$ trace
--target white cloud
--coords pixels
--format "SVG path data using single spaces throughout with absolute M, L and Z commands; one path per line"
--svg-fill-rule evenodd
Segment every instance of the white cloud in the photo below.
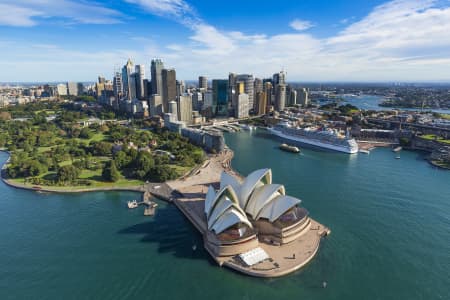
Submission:
M 6 4 L 0 4 L 0 25 L 18 26 L 23 27 L 33 26 L 37 23 L 33 19 L 33 17 L 41 15 L 42 13 L 38 11 L 24 7 L 17 6 L 13 4 L 9 4 L 5 3 Z
M 173 18 L 177 21 L 187 26 L 192 26 L 200 22 L 201 22 L 195 11 L 186 1 L 182 0 L 125 0 L 126 2 L 138 5 L 147 11 L 153 14 L 161 16 L 167 16 Z
M 73 23 L 92 24 L 111 24 L 121 22 L 122 14 L 115 10 L 104 7 L 94 2 L 90 2 L 70 0 L 3 0 L 0 6 L 0 25 L 13 26 L 34 26 L 46 19 L 54 17 L 65 19 Z
M 200 74 L 215 78 L 226 78 L 229 71 L 251 73 L 258 77 L 269 76 L 284 67 L 287 71 L 289 80 L 311 81 L 316 80 L 450 80 L 450 35 L 447 31 L 450 27 L 450 6 L 434 1 L 398 0 L 389 2 L 374 8 L 371 13 L 354 23 L 351 19 L 346 28 L 332 37 L 320 38 L 304 32 L 271 35 L 261 34 L 249 34 L 238 31 L 228 31 L 206 23 L 195 15 L 194 9 L 181 0 L 159 2 L 146 0 L 125 0 L 142 5 L 146 4 L 149 12 L 171 18 L 193 31 L 188 39 L 178 39 L 166 45 L 157 45 L 154 41 L 142 39 L 139 51 L 121 50 L 87 53 L 58 48 L 39 51 L 35 48 L 9 52 L 1 54 L 0 64 L 12 69 L 1 74 L 34 74 L 29 71 L 35 66 L 37 75 L 45 63 L 52 64 L 48 71 L 66 75 L 66 69 L 72 62 L 71 73 L 75 72 L 77 80 L 95 78 L 95 73 L 112 74 L 112 66 L 118 63 L 123 64 L 130 55 L 137 62 L 148 62 L 151 57 L 162 57 L 167 66 L 176 67 L 178 78 L 187 79 L 195 78 Z M 73 61 L 80 62 L 78 67 L 73 69 Z M 81 74 L 86 74 L 85 78 L 80 78 Z M 9 79 L 0 77 L 0 81 Z
M 296 19 L 289 24 L 292 29 L 299 31 L 303 31 L 308 29 L 314 27 L 314 25 L 312 22 L 304 20 Z

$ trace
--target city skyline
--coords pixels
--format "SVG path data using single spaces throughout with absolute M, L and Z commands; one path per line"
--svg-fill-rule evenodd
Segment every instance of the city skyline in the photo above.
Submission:
M 150 61 L 156 57 L 162 58 L 166 65 L 176 68 L 179 79 L 194 80 L 201 74 L 210 78 L 226 78 L 229 72 L 248 74 L 263 78 L 278 69 L 287 71 L 290 81 L 450 81 L 448 69 L 450 65 L 450 38 L 446 31 L 450 24 L 450 1 L 376 1 L 328 3 L 324 1 L 304 1 L 300 4 L 282 0 L 275 5 L 266 1 L 226 2 L 202 3 L 198 1 L 168 0 L 164 1 L 144 0 L 127 0 L 112 4 L 106 1 L 91 3 L 84 1 L 75 2 L 71 0 L 38 2 L 25 0 L 14 1 L 6 0 L 0 6 L 1 51 L 1 61 L 4 71 L 0 77 L 0 82 L 93 81 L 99 74 L 110 79 L 128 58 L 145 65 L 145 72 L 150 74 Z

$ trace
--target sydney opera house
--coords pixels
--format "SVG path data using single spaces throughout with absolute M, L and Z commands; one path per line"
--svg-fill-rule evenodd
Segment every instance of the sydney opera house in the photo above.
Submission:
M 205 242 L 205 247 L 216 256 L 224 256 L 240 254 L 258 247 L 262 243 L 279 246 L 292 242 L 309 230 L 311 224 L 307 211 L 299 206 L 302 200 L 287 195 L 283 185 L 272 183 L 272 173 L 270 169 L 261 169 L 251 173 L 242 180 L 223 172 L 220 179 L 220 186 L 217 192 L 211 185 L 206 195 L 204 210 L 207 221 L 208 231 Z
M 329 233 L 329 229 L 311 218 L 306 210 L 300 206 L 301 200 L 286 194 L 285 187 L 281 184 L 272 183 L 272 171 L 268 169 L 261 169 L 253 172 L 246 177 L 242 177 L 229 168 L 229 173 L 224 172 L 223 160 L 219 158 L 213 158 L 186 180 L 180 180 L 172 184 L 180 195 L 174 202 L 191 222 L 202 234 L 205 248 L 220 266 L 226 266 L 243 273 L 254 276 L 265 277 L 273 277 L 285 275 L 299 269 L 311 260 L 318 251 L 321 237 Z M 223 173 L 216 172 L 219 168 Z

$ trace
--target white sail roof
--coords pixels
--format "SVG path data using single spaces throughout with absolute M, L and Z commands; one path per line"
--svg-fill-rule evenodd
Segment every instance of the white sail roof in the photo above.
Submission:
M 216 194 L 213 187 L 211 186 L 209 186 L 206 196 L 205 200 L 205 204 L 204 211 L 207 217 L 208 217 L 211 209 L 215 200 L 216 196 Z
M 231 186 L 226 186 L 221 189 L 216 193 L 218 194 L 215 193 L 213 188 L 210 186 L 207 193 L 205 201 L 205 213 L 209 219 L 209 217 L 217 203 L 221 198 L 223 196 L 227 197 L 230 201 L 234 203 L 238 206 L 239 204 L 238 198 Z
M 256 188 L 265 184 L 272 184 L 272 174 L 270 169 L 261 169 L 253 172 L 246 177 L 240 188 L 239 195 L 239 202 L 242 208 L 246 209 L 245 208 L 250 195 Z
M 250 214 L 254 219 L 262 208 L 267 205 L 271 205 L 270 202 L 276 197 L 281 195 L 285 195 L 285 189 L 283 185 L 277 184 L 267 184 L 260 187 L 255 190 L 248 201 L 245 209 L 246 213 Z
M 219 234 L 230 227 L 237 224 L 242 223 L 246 224 L 247 225 L 251 228 L 253 228 L 252 224 L 248 221 L 247 217 L 243 215 L 237 210 L 235 208 L 231 207 L 224 213 L 220 216 L 214 224 L 211 229 L 217 234 Z
M 243 216 L 245 216 L 245 212 L 239 207 L 240 206 L 229 199 L 229 198 L 224 195 L 217 201 L 217 202 L 209 217 L 208 218 L 208 229 L 212 229 L 211 228 L 221 215 L 223 215 L 228 209 L 233 208 L 240 212 Z
M 220 189 L 224 188 L 225 186 L 230 185 L 233 189 L 235 191 L 236 195 L 239 195 L 240 188 L 241 184 L 236 177 L 233 176 L 223 171 L 221 174 L 220 183 Z
M 256 221 L 260 218 L 264 218 L 270 220 L 268 221 L 273 222 L 276 220 L 288 210 L 301 202 L 301 200 L 290 196 L 280 195 L 272 200 L 270 203 L 263 207 L 257 215 L 255 219 Z

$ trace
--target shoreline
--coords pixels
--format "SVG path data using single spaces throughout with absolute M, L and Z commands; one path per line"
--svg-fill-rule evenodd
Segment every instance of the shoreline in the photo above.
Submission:
M 146 195 L 147 192 L 153 196 L 159 199 L 166 201 L 171 202 L 171 194 L 172 190 L 168 191 L 164 193 L 158 193 L 157 189 L 154 188 L 157 186 L 167 186 L 166 182 L 158 183 L 145 183 L 141 185 L 136 186 L 122 187 L 99 187 L 87 188 L 65 187 L 58 188 L 53 187 L 36 185 L 29 185 L 17 183 L 13 182 L 4 176 L 5 168 L 11 156 L 10 152 L 4 149 L 0 149 L 0 152 L 5 152 L 8 156 L 7 160 L 2 164 L 0 173 L 0 177 L 2 181 L 8 186 L 13 188 L 37 192 L 50 193 L 58 193 L 62 194 L 67 193 L 74 193 L 97 192 L 111 192 L 116 191 L 121 192 L 137 192 L 141 193 L 143 198 L 149 198 Z

